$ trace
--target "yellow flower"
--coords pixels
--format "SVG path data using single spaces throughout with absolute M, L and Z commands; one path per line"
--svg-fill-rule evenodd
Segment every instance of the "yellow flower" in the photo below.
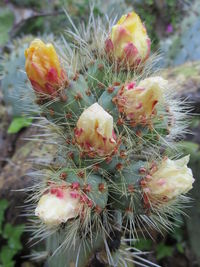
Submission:
M 116 145 L 116 139 L 113 128 L 113 117 L 109 114 L 97 103 L 95 103 L 85 110 L 81 115 L 77 123 L 77 127 L 75 130 L 75 137 L 77 142 L 84 151 L 90 154 L 96 153 L 101 156 L 103 156 L 111 154 Z
M 25 67 L 27 75 L 35 91 L 42 94 L 54 95 L 57 91 L 67 79 L 66 75 L 64 71 L 61 66 L 58 56 L 53 45 L 46 43 L 48 44 L 43 43 L 40 39 L 36 39 L 32 41 L 28 49 L 25 50 L 25 54 L 26 60 Z
M 128 84 L 119 91 L 117 99 L 118 99 L 118 105 L 119 111 L 125 114 L 127 119 L 131 121 L 133 124 L 142 123 L 147 123 L 154 111 L 156 107 L 157 103 L 164 101 L 164 97 L 163 94 L 165 89 L 167 85 L 167 81 L 160 77 L 151 77 L 141 81 L 137 87 L 135 81 Z
M 192 185 L 194 181 L 193 175 L 191 169 L 187 167 L 189 160 L 189 155 L 177 160 L 164 159 L 161 163 L 157 170 L 152 174 L 152 176 L 147 179 L 145 185 L 143 189 L 150 201 L 155 202 L 169 201 L 181 195 L 187 193 L 191 188 L 192 190 Z
M 113 25 L 110 35 L 106 41 L 105 48 L 109 55 L 113 55 L 116 60 L 120 63 L 125 61 L 130 66 L 134 66 L 147 59 L 150 53 L 151 42 L 147 34 L 146 29 L 142 22 L 140 18 L 134 11 L 125 15 L 124 14 L 114 27 Z
M 69 188 L 61 189 L 63 188 L 52 188 L 50 191 L 42 196 L 39 201 L 35 211 L 35 215 L 39 217 L 43 222 L 49 226 L 56 226 L 62 223 L 68 222 L 66 221 L 70 219 L 76 217 L 79 215 L 81 207 L 78 197 L 74 197 L 75 195 L 73 191 Z

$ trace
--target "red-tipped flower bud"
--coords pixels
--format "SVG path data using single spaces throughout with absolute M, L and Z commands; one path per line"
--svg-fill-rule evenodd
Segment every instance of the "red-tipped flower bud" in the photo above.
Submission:
M 109 55 L 109 56 L 113 58 L 119 62 L 119 64 L 123 63 L 127 63 L 130 67 L 135 66 L 147 59 L 150 53 L 150 48 L 151 42 L 147 34 L 146 29 L 142 22 L 140 18 L 135 12 L 131 12 L 126 15 L 123 15 L 116 25 L 113 26 L 110 34 L 106 41 L 105 46 L 106 51 Z
M 34 90 L 40 94 L 55 95 L 61 86 L 67 81 L 67 77 L 64 71 L 61 66 L 58 56 L 53 45 L 46 43 L 48 44 L 43 43 L 40 39 L 36 39 L 32 41 L 28 49 L 26 49 L 25 54 L 26 60 L 25 67 L 27 75 L 32 85 Z

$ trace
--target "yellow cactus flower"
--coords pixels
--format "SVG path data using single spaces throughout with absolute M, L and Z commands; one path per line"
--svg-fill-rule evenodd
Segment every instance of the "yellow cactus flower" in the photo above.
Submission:
M 39 39 L 34 39 L 31 43 L 28 49 L 25 50 L 25 55 L 26 59 L 25 68 L 27 75 L 35 91 L 41 94 L 55 95 L 61 86 L 66 82 L 67 78 L 65 73 L 61 66 L 58 56 L 53 45 L 48 43 L 46 44 Z
M 111 154 L 116 145 L 116 138 L 114 133 L 113 124 L 113 117 L 109 114 L 97 103 L 95 103 L 85 110 L 81 115 L 77 123 L 77 127 L 75 130 L 75 137 L 77 142 L 83 150 L 89 154 L 95 153 L 101 156 L 105 156 Z
M 50 191 L 42 196 L 39 201 L 35 211 L 35 215 L 39 217 L 43 222 L 49 226 L 56 226 L 62 223 L 68 222 L 66 221 L 68 220 L 76 217 L 79 215 L 81 208 L 79 197 L 77 197 L 77 192 L 75 195 L 74 192 L 69 188 L 52 188 Z
M 161 77 L 151 77 L 143 80 L 136 86 L 136 82 L 131 82 L 124 87 L 119 91 L 117 99 L 118 99 L 118 105 L 119 111 L 125 114 L 127 120 L 130 120 L 133 124 L 148 123 L 151 116 L 155 110 L 157 103 L 164 101 L 164 97 L 163 94 L 168 82 Z
M 192 189 L 192 185 L 194 181 L 193 175 L 191 169 L 187 167 L 189 160 L 189 155 L 188 155 L 178 160 L 171 160 L 167 158 L 163 160 L 159 166 L 158 166 L 156 171 L 151 175 L 153 176 L 148 176 L 146 180 L 143 184 L 143 190 L 146 196 L 145 200 L 154 203 L 160 203 L 171 200 L 175 199 L 182 194 L 186 193 Z
M 106 41 L 105 46 L 106 51 L 109 55 L 114 57 L 120 64 L 125 62 L 131 67 L 136 66 L 148 58 L 150 51 L 151 42 L 147 34 L 146 29 L 142 22 L 140 18 L 135 12 L 131 12 L 126 15 L 123 15 L 116 25 L 113 26 L 110 34 Z

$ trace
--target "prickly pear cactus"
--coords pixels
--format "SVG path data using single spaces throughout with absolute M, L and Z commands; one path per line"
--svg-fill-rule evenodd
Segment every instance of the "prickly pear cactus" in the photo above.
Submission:
M 152 235 L 149 231 L 153 228 L 159 231 L 172 229 L 174 216 L 180 212 L 181 205 L 187 203 L 188 199 L 185 195 L 192 187 L 194 180 L 191 170 L 187 167 L 189 155 L 180 159 L 177 153 L 176 142 L 186 130 L 188 106 L 177 97 L 174 88 L 170 88 L 167 81 L 151 70 L 156 57 L 150 55 L 150 40 L 143 24 L 136 13 L 132 12 L 122 16 L 116 24 L 96 18 L 91 14 L 88 25 L 78 30 L 72 22 L 73 31 L 68 31 L 70 43 L 65 40 L 65 46 L 59 57 L 52 43 L 47 44 L 36 38 L 25 51 L 25 69 L 35 94 L 41 117 L 37 124 L 44 130 L 38 138 L 43 138 L 56 145 L 58 150 L 58 157 L 63 163 L 55 167 L 44 164 L 45 160 L 42 157 L 43 169 L 32 174 L 36 181 L 34 187 L 30 189 L 30 203 L 28 207 L 35 215 L 33 239 L 47 239 L 48 263 L 50 267 L 93 266 L 133 266 L 134 262 L 142 260 L 133 246 L 135 238 L 139 238 L 139 233 Z M 152 266 L 146 260 L 144 266 Z
M 28 47 L 28 45 L 33 38 L 34 37 L 25 37 L 14 42 L 11 48 L 11 53 L 5 54 L 1 62 L 3 69 L 3 73 L 1 81 L 1 86 L 3 93 L 4 100 L 9 111 L 12 115 L 16 116 L 20 116 L 25 114 L 28 109 L 34 109 L 34 95 L 31 91 L 31 88 L 27 86 L 29 82 L 26 73 L 23 71 L 25 62 L 24 54 L 24 50 Z

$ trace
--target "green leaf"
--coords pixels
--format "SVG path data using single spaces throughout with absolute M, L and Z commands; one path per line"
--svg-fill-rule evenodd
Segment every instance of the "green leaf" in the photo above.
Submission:
M 160 260 L 166 257 L 169 257 L 173 255 L 173 247 L 165 245 L 162 241 L 161 243 L 158 244 L 156 248 L 156 256 L 157 260 Z
M 184 238 L 183 239 L 184 232 L 182 228 L 175 228 L 172 236 L 177 242 L 182 242 Z
M 17 252 L 15 250 L 11 249 L 6 245 L 5 245 L 1 248 L 0 255 L 0 262 L 2 263 L 3 267 L 14 267 L 15 263 L 16 262 L 12 260 L 14 256 L 15 256 Z
M 189 141 L 183 141 L 178 143 L 180 144 L 182 148 L 186 155 L 187 154 L 192 154 L 197 153 L 199 149 L 199 145 L 193 142 Z
M 8 133 L 15 133 L 19 132 L 22 128 L 30 126 L 32 122 L 32 119 L 31 118 L 23 117 L 17 117 L 13 119 L 8 129 Z
M 21 236 L 24 231 L 24 225 L 20 225 L 14 226 L 8 223 L 7 223 L 4 228 L 3 232 L 3 236 L 6 240 L 7 238 L 8 245 L 11 250 L 14 249 L 16 251 L 20 251 L 22 248 L 21 240 Z
M 177 1 L 175 0 L 167 0 L 166 2 L 168 6 L 173 7 L 175 7 L 177 3 Z
M 195 117 L 191 118 L 191 124 L 190 122 L 191 128 L 195 128 L 199 126 L 200 122 L 200 120 L 199 116 L 193 116 Z M 189 74 L 190 75 L 192 75 L 194 71 L 192 68 L 188 69 L 192 72 L 190 73 Z M 187 69 L 187 74 L 188 74 L 188 70 Z
M 184 248 L 182 244 L 183 243 L 177 243 L 176 246 L 179 253 L 183 254 L 184 252 Z
M 152 249 L 152 240 L 148 239 L 145 239 L 141 238 L 134 246 L 138 249 L 143 251 L 144 250 L 148 250 L 148 251 Z
M 7 200 L 5 199 L 1 199 L 0 202 L 0 235 L 2 232 L 2 226 L 4 219 L 5 210 L 6 210 L 9 204 Z
M 146 0 L 146 4 L 149 5 L 153 5 L 154 4 L 153 0 Z
M 190 164 L 194 163 L 195 162 L 199 161 L 200 155 L 200 149 L 199 145 L 193 142 L 189 141 L 182 141 L 178 143 L 178 144 L 180 148 L 180 152 L 181 150 L 183 154 L 186 155 L 190 154 L 191 158 L 190 156 Z

